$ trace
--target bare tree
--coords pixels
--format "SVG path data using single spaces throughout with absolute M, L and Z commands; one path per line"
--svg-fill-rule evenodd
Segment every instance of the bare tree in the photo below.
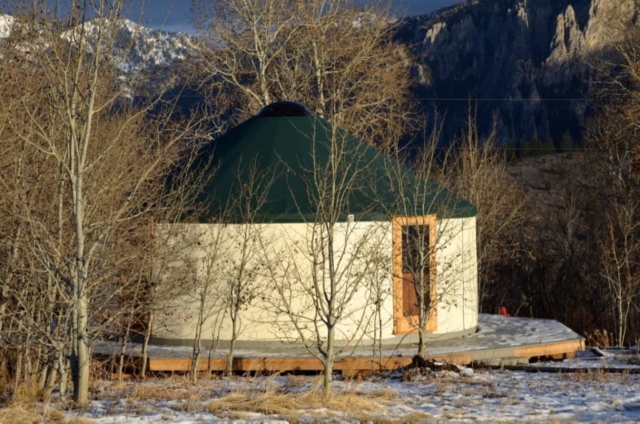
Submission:
M 606 282 L 610 293 L 612 313 L 614 320 L 616 341 L 620 347 L 625 343 L 630 315 L 635 303 L 640 296 L 640 279 L 638 275 L 640 263 L 640 245 L 637 216 L 639 203 L 637 199 L 628 199 L 625 203 L 619 202 L 613 205 L 611 210 L 605 213 L 605 223 L 602 244 L 602 277 Z
M 386 144 L 398 138 L 409 127 L 411 111 L 409 88 L 409 55 L 406 49 L 393 41 L 394 27 L 388 7 L 372 2 L 365 4 L 351 0 L 328 1 L 320 0 L 294 2 L 283 0 L 261 0 L 257 1 L 227 0 L 213 2 L 194 0 L 195 24 L 201 39 L 209 49 L 204 51 L 202 72 L 208 79 L 229 89 L 213 88 L 216 93 L 228 92 L 236 101 L 240 119 L 245 119 L 260 108 L 278 100 L 295 100 L 303 103 L 334 125 L 347 130 L 370 143 Z
M 260 283 L 260 279 L 264 265 L 262 251 L 270 242 L 265 232 L 267 223 L 264 222 L 264 210 L 274 183 L 278 175 L 278 169 L 261 169 L 257 156 L 247 160 L 240 160 L 236 169 L 233 186 L 229 195 L 231 197 L 229 215 L 226 220 L 231 223 L 228 228 L 228 236 L 230 240 L 230 250 L 236 253 L 227 257 L 225 268 L 220 276 L 225 285 L 225 289 L 222 294 L 231 325 L 226 371 L 232 373 L 235 344 L 244 327 L 242 312 L 248 309 L 255 299 L 262 298 L 265 290 Z
M 514 253 L 517 245 L 517 234 L 524 217 L 522 211 L 525 200 L 523 193 L 513 182 L 506 172 L 507 164 L 506 154 L 497 145 L 495 129 L 486 137 L 482 138 L 478 133 L 474 111 L 469 107 L 467 119 L 467 128 L 453 144 L 453 153 L 449 156 L 450 162 L 446 169 L 446 178 L 443 182 L 455 192 L 476 206 L 478 214 L 477 218 L 478 270 L 479 277 L 478 286 L 478 310 L 495 312 L 495 308 L 487 308 L 487 303 L 497 284 L 495 280 L 495 267 L 506 262 L 507 258 Z
M 311 117 L 315 127 L 309 138 L 310 157 L 300 159 L 301 163 L 283 163 L 288 180 L 301 183 L 305 188 L 290 194 L 297 203 L 299 224 L 278 226 L 277 240 L 262 249 L 266 259 L 265 271 L 268 291 L 265 298 L 275 316 L 274 323 L 281 328 L 283 335 L 290 335 L 305 346 L 310 354 L 322 362 L 324 369 L 324 398 L 331 397 L 332 372 L 336 356 L 353 346 L 362 338 L 372 316 L 370 297 L 366 295 L 371 277 L 380 267 L 379 256 L 370 253 L 383 248 L 388 236 L 385 224 L 359 221 L 370 210 L 364 205 L 355 205 L 354 200 L 371 190 L 371 166 L 375 159 L 369 156 L 372 152 L 344 131 L 328 127 L 326 121 Z M 306 198 L 298 197 L 306 192 Z
M 393 296 L 393 287 L 390 283 L 389 252 L 383 248 L 383 244 L 374 243 L 368 244 L 369 250 L 363 251 L 363 255 L 370 258 L 372 265 L 364 276 L 364 286 L 369 296 L 365 304 L 370 305 L 373 310 L 369 318 L 371 322 L 366 323 L 363 327 L 372 340 L 372 357 L 377 358 L 380 371 L 383 366 L 383 339 L 385 335 L 384 330 L 390 323 L 393 317 L 388 315 L 388 310 L 385 308 L 387 300 Z M 372 371 L 378 371 L 373 368 Z
M 228 258 L 227 252 L 230 246 L 228 231 L 226 224 L 208 225 L 188 224 L 178 226 L 182 231 L 175 234 L 177 242 L 171 243 L 170 249 L 174 256 L 172 263 L 173 272 L 164 272 L 163 285 L 170 280 L 169 287 L 183 284 L 185 289 L 181 296 L 187 299 L 194 299 L 190 303 L 195 304 L 195 310 L 187 310 L 184 318 L 195 321 L 191 367 L 190 372 L 192 381 L 197 382 L 202 348 L 202 335 L 210 331 L 213 339 L 216 334 L 216 328 L 221 325 L 226 312 L 225 294 L 228 290 L 221 277 Z M 181 316 L 176 316 L 172 319 L 181 322 Z M 195 314 L 195 319 L 190 315 Z
M 446 169 L 440 168 L 439 163 L 447 163 L 449 151 L 438 149 L 440 126 L 435 125 L 411 165 L 406 165 L 410 155 L 405 151 L 396 147 L 388 153 L 395 159 L 387 164 L 384 178 L 391 194 L 377 200 L 387 208 L 387 213 L 393 220 L 393 247 L 394 327 L 397 334 L 418 333 L 418 355 L 423 357 L 427 355 L 428 334 L 437 330 L 438 314 L 440 308 L 460 308 L 464 311 L 468 304 L 476 301 L 475 293 L 467 287 L 467 280 L 475 282 L 473 267 L 475 263 L 475 246 L 457 243 L 461 234 L 474 230 L 472 223 L 467 218 L 475 215 L 475 208 L 436 181 L 446 182 Z
M 94 340 L 130 309 L 120 307 L 119 298 L 128 294 L 141 280 L 133 264 L 141 262 L 147 249 L 140 243 L 150 243 L 149 220 L 169 200 L 164 183 L 188 143 L 182 143 L 193 128 L 193 124 L 171 122 L 172 109 L 153 101 L 135 105 L 127 99 L 128 89 L 118 82 L 113 52 L 121 23 L 122 1 L 101 0 L 90 4 L 73 1 L 64 23 L 48 15 L 48 8 L 33 4 L 29 14 L 22 15 L 15 26 L 18 39 L 9 50 L 4 50 L 5 63 L 28 72 L 12 74 L 15 79 L 3 80 L 2 86 L 14 91 L 15 107 L 3 122 L 4 128 L 25 152 L 11 157 L 12 166 L 29 171 L 18 175 L 3 174 L 3 186 L 12 187 L 10 199 L 3 203 L 16 219 L 12 232 L 25 242 L 20 246 L 22 267 L 29 265 L 35 279 L 23 274 L 11 293 L 21 320 L 10 321 L 23 345 L 28 346 L 37 335 L 36 357 L 43 357 L 42 345 L 53 351 L 46 353 L 49 365 L 59 364 L 58 371 L 65 372 L 64 356 L 70 356 L 74 387 L 74 401 L 79 406 L 87 405 L 91 346 Z M 28 175 L 36 181 L 20 180 Z M 28 282 L 23 291 L 19 282 Z M 46 309 L 38 309 L 38 300 Z
M 589 165 L 597 176 L 597 198 L 603 209 L 598 215 L 598 249 L 601 268 L 600 275 L 606 285 L 616 340 L 620 345 L 626 341 L 628 324 L 634 320 L 632 313 L 637 310 L 636 304 L 640 291 L 637 275 L 640 258 L 637 221 L 639 217 L 638 205 L 640 201 L 640 150 L 637 143 L 640 126 L 640 111 L 637 106 L 640 90 L 640 53 L 636 47 L 640 37 L 640 30 L 634 23 L 611 22 L 616 36 L 613 43 L 613 50 L 595 65 L 597 72 L 596 107 L 598 114 L 590 123 L 587 133 L 587 142 L 594 150 L 590 157 Z
M 211 92 L 231 94 L 236 104 L 236 117 L 242 119 L 276 100 L 296 100 L 306 104 L 320 117 L 362 138 L 371 144 L 384 145 L 392 143 L 411 126 L 408 88 L 410 86 L 408 52 L 393 41 L 393 25 L 387 8 L 371 4 L 366 6 L 350 0 L 297 2 L 274 0 L 254 1 L 225 0 L 218 2 L 193 1 L 198 17 L 195 21 L 201 39 L 208 48 L 203 55 L 203 73 L 212 85 Z M 330 395 L 331 372 L 336 353 L 335 334 L 341 321 L 353 319 L 362 327 L 364 318 L 345 308 L 363 286 L 376 261 L 361 257 L 362 250 L 382 241 L 356 224 L 344 222 L 350 195 L 362 188 L 361 170 L 347 161 L 358 160 L 359 153 L 346 147 L 344 134 L 336 129 L 330 136 L 330 146 L 315 146 L 330 151 L 328 160 L 324 162 L 312 152 L 314 163 L 306 164 L 308 172 L 300 177 L 308 187 L 314 217 L 305 216 L 306 230 L 290 235 L 290 243 L 274 257 L 275 252 L 264 249 L 271 257 L 266 271 L 273 286 L 273 304 L 313 354 L 323 362 L 325 371 L 325 397 Z M 303 314 L 297 308 L 297 295 L 308 302 Z M 258 237 L 263 242 L 268 235 Z M 311 274 L 305 271 L 310 264 Z

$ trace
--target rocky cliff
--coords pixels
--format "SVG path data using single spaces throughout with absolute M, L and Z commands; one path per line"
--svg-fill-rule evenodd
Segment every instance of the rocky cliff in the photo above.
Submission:
M 524 140 L 553 138 L 557 142 L 563 135 L 570 134 L 574 140 L 580 140 L 584 121 L 592 106 L 589 100 L 593 90 L 589 82 L 594 73 L 592 65 L 623 32 L 624 25 L 637 19 L 637 0 L 474 0 L 429 15 L 405 19 L 400 28 L 399 39 L 411 45 L 418 58 L 416 67 L 420 82 L 418 93 L 423 105 L 445 117 L 445 137 L 449 139 L 463 126 L 469 99 L 476 101 L 480 126 L 486 131 L 495 119 L 501 139 L 516 144 Z

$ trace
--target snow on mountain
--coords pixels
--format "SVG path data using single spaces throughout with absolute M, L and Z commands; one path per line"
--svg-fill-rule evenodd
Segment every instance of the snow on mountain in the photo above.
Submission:
M 140 72 L 149 72 L 168 69 L 177 63 L 195 54 L 197 50 L 197 45 L 192 37 L 183 33 L 157 30 L 142 26 L 126 19 L 122 19 L 116 22 L 115 47 L 112 58 L 114 65 L 126 75 L 130 75 Z M 87 48 L 92 49 L 98 34 L 99 25 L 98 20 L 86 22 L 83 29 L 78 26 L 62 33 L 61 38 L 71 41 L 82 31 L 85 39 L 89 41 Z M 15 19 L 9 15 L 0 14 L 0 39 L 8 37 L 11 32 Z
M 126 19 L 121 19 L 116 23 L 117 31 L 115 38 L 115 50 L 113 56 L 114 63 L 123 73 L 128 74 L 136 73 L 140 71 L 148 71 L 167 68 L 195 54 L 197 47 L 193 38 L 186 34 L 177 32 L 169 32 L 148 28 Z M 98 22 L 94 20 L 84 25 L 85 34 L 89 35 L 89 39 L 96 40 L 98 32 Z M 71 40 L 80 28 L 76 27 L 64 33 L 63 37 Z
M 15 19 L 11 15 L 0 14 L 0 39 L 2 39 L 8 37 L 11 31 L 11 28 Z

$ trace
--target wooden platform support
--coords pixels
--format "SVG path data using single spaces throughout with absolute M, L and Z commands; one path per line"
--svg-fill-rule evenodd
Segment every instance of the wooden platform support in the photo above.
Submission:
M 551 320 L 519 318 L 480 314 L 477 333 L 428 343 L 427 358 L 461 365 L 480 364 L 487 365 L 528 364 L 530 358 L 546 358 L 559 359 L 568 358 L 585 349 L 585 339 L 561 324 Z M 318 372 L 324 370 L 321 361 L 309 355 L 303 348 L 264 347 L 258 346 L 241 349 L 233 362 L 233 369 L 237 372 Z M 382 356 L 374 357 L 363 349 L 354 350 L 354 354 L 348 357 L 337 357 L 333 370 L 348 375 L 395 370 L 409 365 L 417 351 L 417 344 L 413 341 L 395 346 L 383 346 Z M 185 346 L 166 347 L 162 346 L 150 346 L 146 369 L 151 372 L 187 372 L 191 367 L 190 348 Z M 226 371 L 227 358 L 220 350 L 214 359 L 202 358 L 198 364 L 198 370 Z M 128 352 L 127 367 L 133 369 L 141 369 L 140 346 L 131 346 Z M 112 358 L 113 347 L 105 343 L 102 353 L 94 351 L 97 357 Z
M 560 359 L 570 357 L 566 355 L 575 355 L 575 351 L 583 351 L 585 347 L 584 340 L 578 342 L 574 341 L 556 343 L 544 344 L 533 346 L 521 347 L 515 349 L 514 356 L 518 358 L 547 357 L 559 357 Z
M 239 372 L 318 372 L 323 370 L 322 362 L 317 359 L 306 357 L 238 357 L 233 360 L 233 370 Z M 345 375 L 353 375 L 363 372 L 369 372 L 390 371 L 405 367 L 412 362 L 412 356 L 389 356 L 378 358 L 351 357 L 337 360 L 334 365 L 334 371 L 340 372 Z M 574 355 L 576 351 L 584 350 L 584 341 L 566 342 L 536 345 L 517 348 L 510 354 L 504 357 L 519 358 L 550 357 L 562 358 Z M 152 372 L 185 372 L 190 369 L 191 359 L 185 358 L 152 358 L 148 359 L 148 370 Z M 462 365 L 468 365 L 474 362 L 480 362 L 485 358 L 491 356 L 491 352 L 481 351 L 428 356 L 428 359 L 442 361 Z M 226 358 L 215 358 L 210 361 L 205 358 L 199 361 L 198 370 L 224 371 L 226 367 Z

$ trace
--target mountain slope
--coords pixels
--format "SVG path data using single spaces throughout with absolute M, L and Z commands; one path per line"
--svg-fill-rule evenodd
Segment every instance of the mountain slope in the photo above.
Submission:
M 621 36 L 618 29 L 638 16 L 634 0 L 474 0 L 424 16 L 405 18 L 399 25 L 398 40 L 409 45 L 417 57 L 415 67 L 419 82 L 416 94 L 426 112 L 436 111 L 445 121 L 444 140 L 451 140 L 464 126 L 470 99 L 477 108 L 477 116 L 481 131 L 486 132 L 496 121 L 499 136 L 505 143 L 516 144 L 534 139 L 559 141 L 567 136 L 580 141 L 585 121 L 591 110 L 593 61 Z M 186 34 L 166 32 L 143 27 L 127 20 L 121 20 L 113 62 L 126 78 L 139 73 L 152 74 L 151 85 L 167 77 L 179 63 L 197 55 L 197 41 Z M 7 36 L 14 21 L 10 16 L 0 14 L 0 39 Z M 95 33 L 95 25 L 90 22 L 87 28 Z M 77 28 L 62 35 L 69 38 Z
M 402 41 L 411 45 L 418 58 L 417 66 L 423 76 L 427 67 L 431 72 L 431 79 L 423 78 L 418 95 L 423 98 L 434 99 L 423 102 L 428 107 L 436 106 L 442 115 L 446 115 L 447 138 L 451 137 L 463 124 L 469 99 L 478 99 L 478 117 L 486 131 L 493 119 L 498 123 L 500 138 L 513 143 L 521 140 L 559 138 L 568 132 L 575 138 L 579 138 L 589 106 L 591 68 L 590 63 L 621 35 L 615 29 L 634 19 L 636 12 L 633 0 L 476 0 L 463 5 L 455 6 L 430 15 L 406 19 L 401 26 L 399 36 Z
M 154 72 L 168 72 L 174 66 L 190 57 L 194 56 L 197 49 L 196 41 L 187 34 L 176 32 L 168 32 L 144 27 L 126 19 L 120 19 L 118 23 L 118 30 L 116 37 L 115 49 L 112 58 L 114 65 L 122 72 L 125 77 L 141 72 L 145 73 Z M 12 16 L 0 14 L 0 40 L 7 38 L 10 34 L 15 21 Z M 89 40 L 96 41 L 98 26 L 96 22 L 90 21 L 84 25 L 84 34 L 88 36 Z M 82 28 L 76 27 L 59 34 L 62 38 L 71 41 L 74 36 L 80 34 Z M 88 48 L 93 48 L 91 41 Z
M 121 19 L 118 23 L 118 30 L 113 58 L 114 64 L 125 74 L 169 68 L 193 55 L 197 47 L 192 37 L 186 34 L 177 32 L 168 32 L 145 27 L 126 19 Z M 98 29 L 96 22 L 92 21 L 85 25 L 85 31 L 95 40 Z M 74 32 L 80 31 L 78 27 L 65 32 L 62 36 L 68 39 L 72 37 Z

